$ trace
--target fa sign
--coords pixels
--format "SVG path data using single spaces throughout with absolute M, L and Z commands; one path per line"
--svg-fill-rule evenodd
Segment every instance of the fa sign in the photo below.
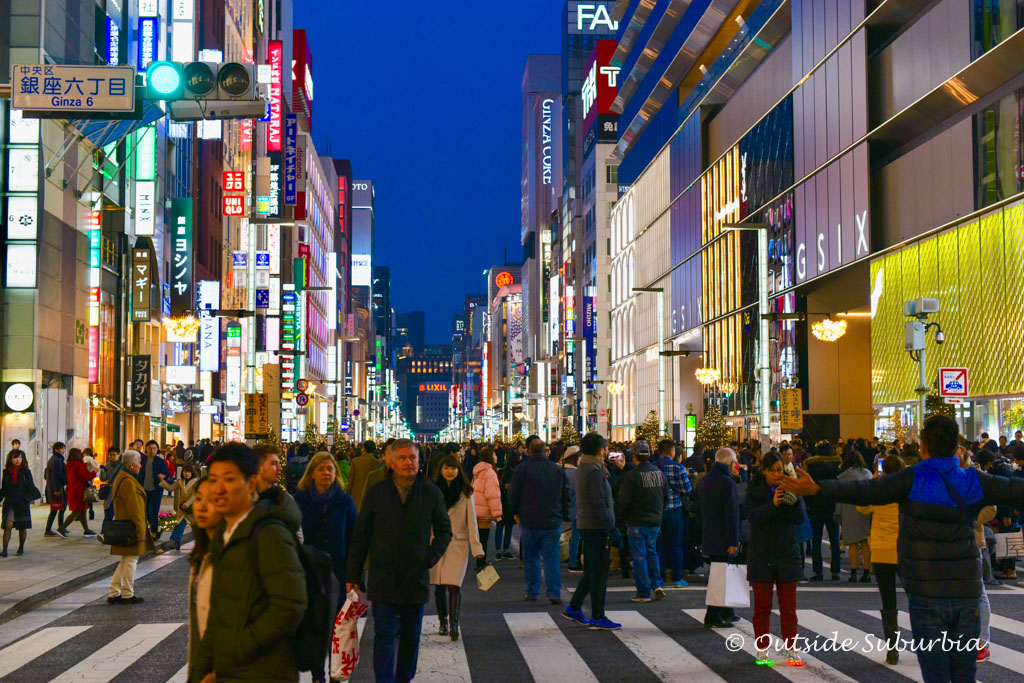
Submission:
M 579 3 L 577 6 L 577 30 L 581 32 L 585 31 L 592 32 L 599 26 L 604 26 L 610 32 L 615 32 L 618 28 L 618 22 L 611 20 L 607 6 L 603 4 L 591 3 Z

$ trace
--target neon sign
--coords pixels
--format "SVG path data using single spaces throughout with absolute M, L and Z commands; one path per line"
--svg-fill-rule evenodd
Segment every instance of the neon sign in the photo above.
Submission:
M 503 271 L 496 276 L 495 281 L 496 286 L 500 287 L 512 285 L 514 282 L 514 278 L 512 274 L 506 271 Z

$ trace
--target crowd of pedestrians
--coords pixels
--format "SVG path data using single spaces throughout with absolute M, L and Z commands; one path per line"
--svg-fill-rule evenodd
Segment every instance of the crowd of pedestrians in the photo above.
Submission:
M 189 583 L 189 680 L 297 680 L 300 670 L 310 671 L 314 681 L 326 681 L 325 652 L 317 644 L 330 625 L 314 614 L 336 615 L 351 590 L 366 593 L 374 619 L 373 667 L 377 681 L 410 681 L 415 675 L 424 614 L 432 586 L 440 635 L 457 641 L 462 635 L 462 589 L 472 556 L 476 572 L 512 559 L 513 534 L 517 536 L 527 604 L 545 598 L 564 618 L 592 630 L 621 629 L 605 612 L 608 576 L 615 568 L 634 581 L 633 603 L 665 600 L 667 588 L 683 588 L 716 563 L 743 564 L 752 594 L 756 663 L 771 665 L 769 623 L 776 599 L 787 665 L 804 665 L 797 645 L 797 585 L 809 581 L 839 580 L 844 549 L 852 582 L 877 583 L 888 664 L 899 663 L 897 580 L 908 594 L 913 638 L 981 638 L 978 652 L 918 652 L 925 680 L 970 680 L 977 662 L 988 658 L 989 601 L 984 584 L 1015 577 L 1015 563 L 991 556 L 993 534 L 1018 529 L 1024 502 L 1024 441 L 962 441 L 953 420 L 933 416 L 923 426 L 919 447 L 862 440 L 806 446 L 797 439 L 762 452 L 757 444 L 737 443 L 713 450 L 697 446 L 688 454 L 672 440 L 612 444 L 595 432 L 584 435 L 579 445 L 548 444 L 534 435 L 520 443 L 423 445 L 402 439 L 312 452 L 308 445 L 197 444 L 188 449 L 135 441 L 123 454 L 111 448 L 100 465 L 90 451 L 54 444 L 46 469 L 47 535 L 65 536 L 74 521 L 90 536 L 91 501 L 103 504 L 103 539 L 119 559 L 108 593 L 108 604 L 139 604 L 133 580 L 139 557 L 153 549 L 160 530 L 156 516 L 164 490 L 174 497 L 173 546 L 179 549 L 186 527 L 194 532 Z M 15 443 L 2 470 L 3 553 L 17 528 L 21 555 L 31 523 L 30 503 L 44 495 L 35 485 L 24 454 Z M 729 628 L 738 620 L 733 608 L 709 604 L 703 623 L 708 628 Z M 563 606 L 562 564 L 578 578 L 568 605 Z M 826 566 L 821 547 L 828 534 L 830 562 Z M 809 554 L 812 575 L 804 575 Z

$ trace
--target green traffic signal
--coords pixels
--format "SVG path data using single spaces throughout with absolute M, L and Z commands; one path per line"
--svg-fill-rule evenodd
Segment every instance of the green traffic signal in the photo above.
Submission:
M 182 98 L 184 79 L 182 65 L 174 62 L 162 61 L 156 61 L 149 64 L 146 71 L 147 95 L 150 99 L 167 100 L 176 100 Z

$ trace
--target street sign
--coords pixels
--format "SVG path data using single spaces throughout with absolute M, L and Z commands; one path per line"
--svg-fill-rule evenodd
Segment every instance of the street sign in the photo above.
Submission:
M 598 423 L 608 423 L 608 412 L 606 409 L 598 410 Z
M 939 394 L 944 398 L 964 398 L 968 396 L 968 368 L 939 368 Z
M 301 394 L 296 395 L 295 400 L 298 406 L 302 407 L 307 405 L 309 401 L 309 396 L 303 393 L 299 393 Z
M 360 415 L 360 412 L 357 408 L 356 410 L 353 410 L 353 414 L 356 418 L 357 417 Z
M 256 439 L 265 438 L 269 433 L 269 423 L 268 396 L 264 394 L 246 393 L 245 398 L 245 439 Z
M 802 398 L 802 390 L 797 388 L 785 389 L 780 389 L 780 410 L 781 430 L 785 432 L 791 432 L 803 429 Z
M 12 109 L 23 110 L 76 113 L 81 112 L 93 113 L 100 112 L 131 112 L 135 110 L 135 68 L 131 66 L 41 65 L 13 65 L 11 83 L 12 95 Z
M 298 392 L 304 392 L 308 389 L 309 385 L 308 379 L 301 378 L 296 381 L 296 388 Z

